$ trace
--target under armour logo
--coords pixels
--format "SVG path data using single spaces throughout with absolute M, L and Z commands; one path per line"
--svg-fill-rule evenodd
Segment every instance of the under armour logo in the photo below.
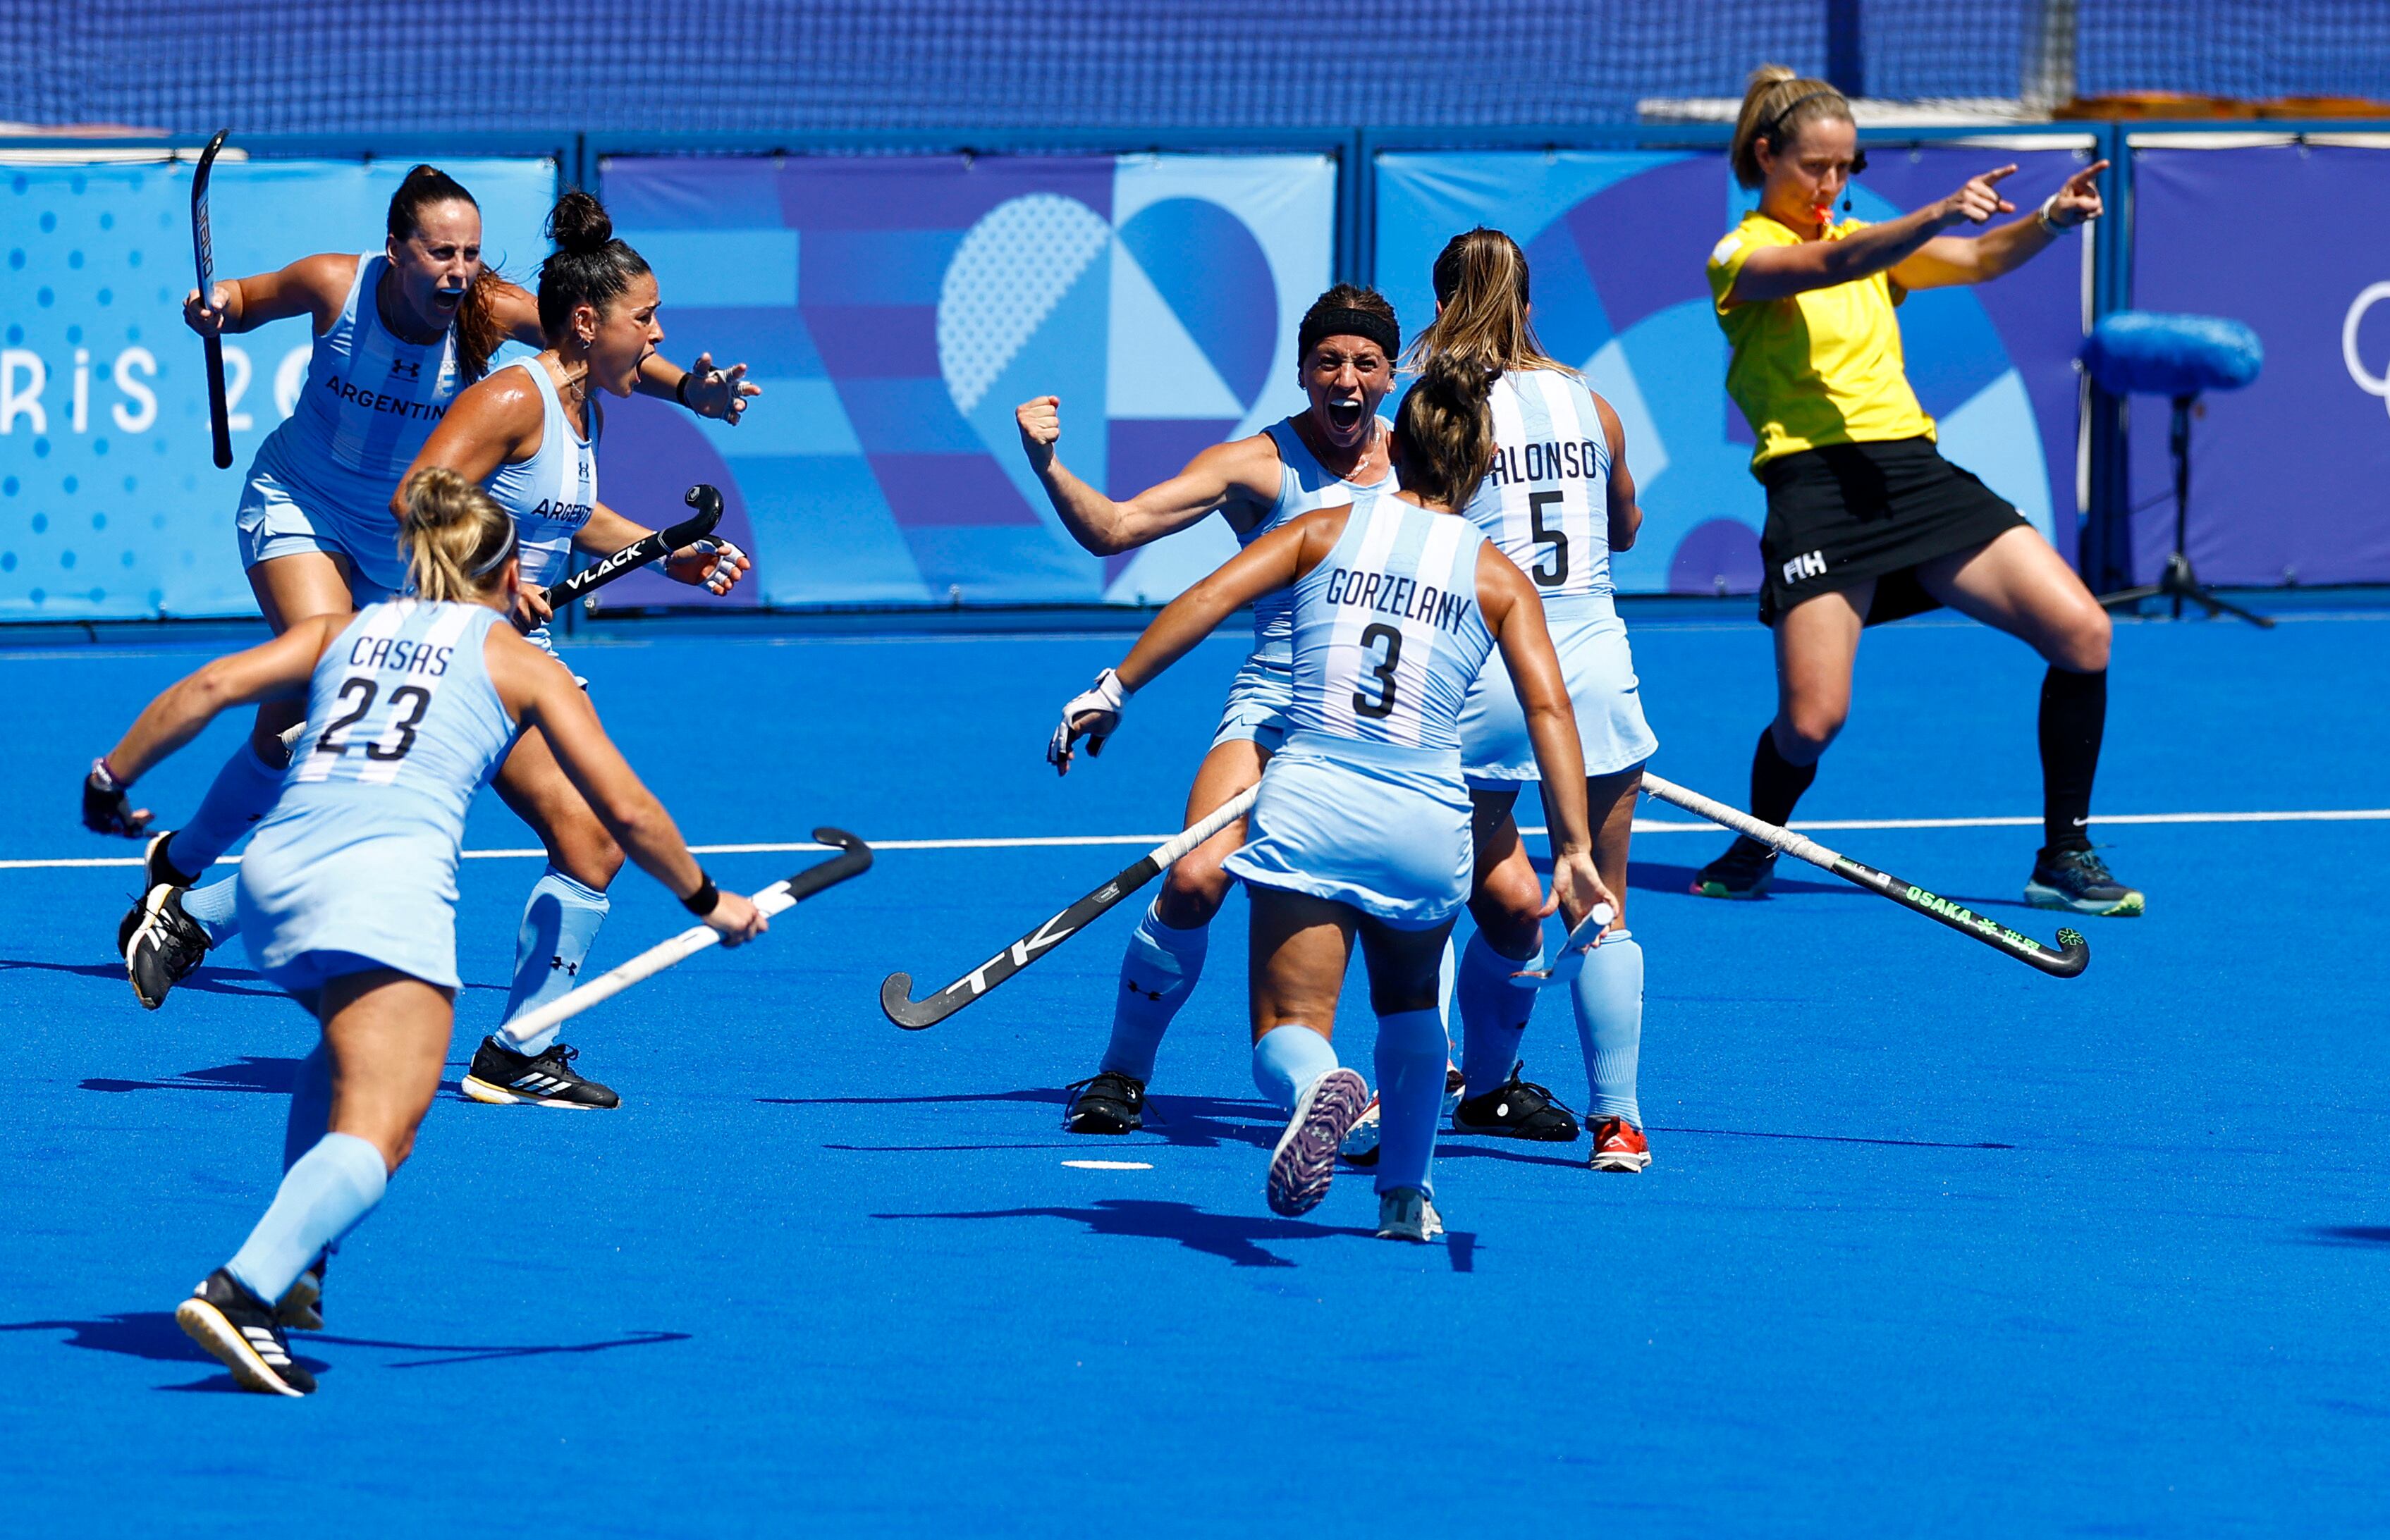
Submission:
M 1124 987 L 1127 992 L 1143 996 L 1150 1001 L 1158 1003 L 1163 996 L 1163 992 L 1144 990 L 1130 980 L 1124 979 Z
M 1827 570 L 1827 563 L 1820 551 L 1813 551 L 1783 562 L 1781 570 L 1783 582 L 1789 584 L 1797 583 L 1806 578 L 1824 574 Z
M 559 970 L 566 972 L 569 977 L 577 977 L 577 963 L 569 961 L 559 956 L 551 957 L 551 971 Z
M 393 358 L 391 366 L 391 374 L 393 379 L 405 379 L 411 381 L 419 381 L 420 363 L 416 360 L 402 358 Z

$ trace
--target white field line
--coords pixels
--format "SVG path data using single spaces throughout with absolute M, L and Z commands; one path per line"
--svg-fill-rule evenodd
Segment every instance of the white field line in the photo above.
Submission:
M 2092 827 L 2111 825 L 2211 825 L 2327 822 L 2390 822 L 2390 808 L 2097 815 Z M 875 852 L 1158 845 L 1174 837 L 1174 833 L 1076 836 L 870 841 Z M 2038 816 L 1984 816 L 1980 817 L 1800 821 L 1789 827 L 1805 831 L 1945 829 L 2039 827 Z M 142 864 L 139 857 L 0 860 L 0 870 L 137 867 Z M 697 855 L 803 853 L 830 849 L 812 841 L 700 844 L 689 848 Z M 1636 819 L 1632 828 L 1636 834 L 1715 833 L 1718 827 L 1706 822 Z M 465 859 L 518 859 L 546 857 L 545 849 L 533 847 L 464 851 Z M 1523 834 L 1545 834 L 1541 827 L 1523 827 Z M 225 856 L 215 864 L 238 865 L 239 856 Z

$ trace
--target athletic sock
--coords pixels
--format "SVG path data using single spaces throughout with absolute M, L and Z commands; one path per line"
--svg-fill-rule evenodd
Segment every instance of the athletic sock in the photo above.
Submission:
M 1374 1060 L 1381 1121 L 1375 1187 L 1381 1193 L 1406 1187 L 1432 1192 L 1430 1174 L 1445 1091 L 1445 1040 L 1436 1011 L 1427 1009 L 1381 1015 Z
M 1150 905 L 1130 938 L 1124 958 L 1111 1034 L 1099 1067 L 1102 1072 L 1122 1073 L 1140 1082 L 1150 1081 L 1162 1038 L 1201 977 L 1208 943 L 1208 926 L 1178 930 L 1163 922 Z
M 1637 1089 L 1643 1002 L 1644 957 L 1630 931 L 1614 930 L 1589 954 L 1572 989 L 1575 1017 L 1588 1077 L 1588 1119 L 1619 1115 L 1640 1129 L 1642 1125 Z
M 178 872 L 203 878 L 211 865 L 271 810 L 278 795 L 284 772 L 262 760 L 251 744 L 246 741 L 226 760 L 190 820 L 173 832 L 163 853 Z
M 226 1267 L 234 1278 L 264 1303 L 277 1302 L 310 1263 L 364 1218 L 384 1195 L 388 1174 L 380 1152 L 368 1141 L 350 1135 L 329 1132 L 287 1171 L 271 1206 Z
M 577 975 L 611 905 L 606 895 L 549 866 L 533 888 L 519 929 L 518 952 L 508 1007 L 502 1023 L 568 992 L 578 983 Z M 518 1052 L 535 1057 L 555 1041 L 561 1024 L 520 1045 L 510 1045 Z
M 1452 1025 L 1452 1011 L 1458 974 L 1457 949 L 1448 931 L 1439 963 L 1437 1013 L 1446 1037 L 1448 1059 L 1458 1059 L 1453 1050 Z
M 1536 1000 L 1536 981 L 1514 981 L 1512 974 L 1545 966 L 1539 935 L 1536 954 L 1525 959 L 1510 959 L 1497 952 L 1479 930 L 1461 954 L 1455 988 L 1462 1027 L 1462 1069 L 1466 1079 L 1465 1097 L 1482 1096 L 1507 1082 L 1518 1059 L 1518 1048 Z
M 1291 1113 L 1300 1097 L 1318 1078 L 1339 1066 L 1335 1051 L 1328 1037 L 1304 1024 L 1288 1023 L 1271 1030 L 1255 1042 L 1253 1054 L 1253 1077 L 1257 1087 L 1285 1113 Z
M 237 911 L 237 876 L 229 875 L 221 879 L 202 886 L 186 889 L 181 897 L 185 913 L 206 931 L 210 947 L 214 948 L 238 931 Z
M 2052 667 L 2047 672 L 2040 694 L 2038 722 L 2039 749 L 2045 785 L 2045 843 L 2050 851 L 2090 849 L 2088 828 L 2093 784 L 2103 735 L 2107 699 L 2106 670 L 2082 674 Z
M 327 1135 L 331 1106 L 331 1093 L 328 1046 L 320 1040 L 312 1053 L 299 1062 L 293 1082 L 291 1102 L 287 1119 L 284 1161 L 286 1173 Z
M 1751 813 L 1762 821 L 1780 826 L 1787 824 L 1799 800 L 1814 781 L 1818 773 L 1818 764 L 1795 765 L 1782 756 L 1774 741 L 1772 725 L 1762 730 L 1755 749 L 1751 772 Z

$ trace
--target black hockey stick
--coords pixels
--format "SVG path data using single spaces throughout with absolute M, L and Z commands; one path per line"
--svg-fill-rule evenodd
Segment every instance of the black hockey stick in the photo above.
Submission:
M 220 130 L 204 148 L 196 168 L 191 193 L 191 219 L 199 292 L 203 308 L 212 306 L 212 254 L 209 203 L 209 190 L 212 165 L 230 130 Z M 229 468 L 233 463 L 222 340 L 212 333 L 203 338 L 214 465 L 219 468 Z
M 709 535 L 723 518 L 723 502 L 717 488 L 700 482 L 687 490 L 684 501 L 698 511 L 692 518 L 644 537 L 577 572 L 547 592 L 551 606 L 557 608 L 584 597 L 622 576 Z
M 967 974 L 920 1002 L 910 999 L 911 975 L 893 972 L 883 981 L 880 1002 L 890 1020 L 904 1029 L 919 1031 L 942 1021 L 1013 976 L 1140 888 L 1178 859 L 1248 814 L 1258 795 L 1258 786 L 1248 789 L 1119 872 L 1114 877 Z
M 551 1027 L 719 942 L 719 933 L 700 923 L 653 946 L 587 983 L 501 1026 L 497 1035 L 511 1046 L 528 1042 Z M 759 892 L 751 900 L 768 918 L 824 890 L 868 870 L 874 855 L 867 842 L 842 830 L 826 827 L 814 829 L 812 838 L 840 853 Z
M 2088 942 L 2072 928 L 2060 928 L 2055 948 L 1976 914 L 1962 905 L 1902 879 L 1842 855 L 1800 834 L 1767 823 L 1644 771 L 1641 788 L 1646 793 L 1818 866 L 1937 921 L 2054 977 L 2072 978 L 2083 972 L 2088 962 Z

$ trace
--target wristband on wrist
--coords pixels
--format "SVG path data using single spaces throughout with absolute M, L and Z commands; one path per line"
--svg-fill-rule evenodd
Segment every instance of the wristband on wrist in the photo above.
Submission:
M 90 774 L 94 784 L 101 790 L 112 793 L 122 790 L 128 784 L 114 773 L 104 755 L 94 760 Z
M 2076 227 L 2080 222 L 2070 224 L 2062 223 L 2056 218 L 2053 212 L 2059 194 L 2053 193 L 2042 203 L 2036 216 L 2045 231 L 2053 236 Z
M 700 884 L 695 892 L 681 900 L 687 909 L 693 915 L 702 918 L 711 914 L 718 905 L 720 897 L 719 890 L 713 879 L 700 868 Z
M 677 404 L 693 412 L 697 410 L 688 400 L 687 393 L 687 387 L 692 376 L 686 370 L 675 385 L 674 395 Z

